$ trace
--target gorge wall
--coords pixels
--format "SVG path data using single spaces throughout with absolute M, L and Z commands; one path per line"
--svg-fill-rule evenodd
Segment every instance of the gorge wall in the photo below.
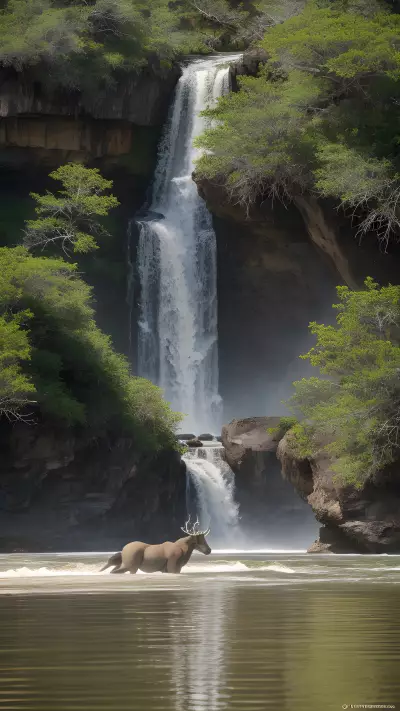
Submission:
M 158 454 L 139 454 L 137 444 L 133 438 L 105 435 L 93 439 L 87 434 L 71 429 L 67 433 L 50 422 L 30 426 L 20 422 L 0 427 L 1 467 L 0 498 L 1 525 L 0 534 L 0 552 L 28 551 L 120 549 L 128 540 L 144 538 L 148 542 L 179 537 L 180 527 L 185 519 L 185 494 L 186 490 L 185 467 L 177 451 L 164 450 Z
M 369 234 L 360 245 L 345 219 L 335 213 L 332 207 L 305 196 L 299 198 L 298 205 L 266 202 L 253 208 L 247 214 L 246 209 L 232 203 L 222 187 L 205 181 L 198 181 L 198 188 L 213 215 L 218 249 L 218 294 L 219 316 L 220 390 L 224 403 L 225 422 L 235 418 L 286 413 L 281 401 L 289 396 L 292 381 L 311 373 L 311 367 L 299 359 L 299 355 L 307 351 L 313 342 L 308 333 L 308 323 L 314 320 L 331 321 L 334 317 L 331 306 L 336 300 L 335 286 L 344 283 L 354 287 L 361 286 L 366 276 L 372 276 L 382 283 L 395 280 L 399 262 L 398 249 L 392 248 L 390 254 L 381 251 L 375 236 Z
M 399 249 L 395 246 L 386 254 L 373 235 L 367 235 L 360 245 L 348 218 L 336 212 L 334 205 L 301 195 L 290 205 L 266 202 L 249 211 L 231 202 L 221 186 L 199 181 L 198 188 L 213 215 L 218 251 L 218 301 L 220 393 L 223 399 L 225 420 L 285 413 L 281 400 L 289 396 L 292 381 L 307 374 L 307 365 L 297 357 L 309 349 L 308 323 L 312 320 L 329 321 L 337 283 L 358 286 L 368 274 L 382 283 L 398 280 Z M 152 72 L 128 79 L 92 102 L 73 94 L 49 93 L 39 84 L 9 71 L 0 74 L 0 243 L 9 245 L 18 243 L 24 220 L 31 216 L 32 202 L 27 197 L 29 192 L 55 188 L 47 176 L 50 169 L 70 160 L 84 161 L 114 180 L 114 191 L 121 203 L 112 226 L 113 238 L 102 244 L 97 254 L 80 258 L 80 265 L 95 289 L 98 324 L 111 335 L 118 350 L 129 354 L 135 371 L 134 344 L 129 343 L 131 307 L 126 303 L 128 222 L 143 203 L 154 171 L 159 137 L 180 69 L 176 66 L 167 72 Z M 184 474 L 178 460 L 171 452 L 151 461 L 138 457 L 134 443 L 125 439 L 97 444 L 73 435 L 66 441 L 49 426 L 35 431 L 22 423 L 1 432 L 8 449 L 2 465 L 0 500 L 4 549 L 26 546 L 25 531 L 32 549 L 50 539 L 53 530 L 56 549 L 79 540 L 79 548 L 100 536 L 117 541 L 133 535 L 170 537 L 184 515 Z M 302 501 L 293 502 L 291 486 L 282 488 L 278 464 L 268 445 L 255 467 L 261 476 L 250 484 L 244 468 L 235 465 L 238 476 L 238 494 L 250 526 L 251 506 L 264 497 L 254 514 L 261 532 L 266 523 L 268 513 L 266 479 L 272 469 L 275 506 L 297 511 Z M 234 69 L 232 73 L 254 72 L 259 60 L 253 58 L 251 65 Z M 22 484 L 20 494 L 15 489 L 16 476 Z M 151 522 L 160 521 L 155 530 Z
M 235 495 L 240 507 L 240 528 L 246 547 L 298 549 L 307 548 L 317 533 L 317 526 L 311 507 L 299 496 L 292 483 L 282 477 L 281 466 L 276 455 L 279 441 L 279 437 L 269 432 L 279 424 L 279 418 L 266 416 L 233 420 L 222 428 L 222 442 L 225 448 L 225 458 L 235 475 Z
M 335 286 L 345 283 L 352 288 L 360 287 L 368 275 L 380 283 L 397 282 L 400 259 L 399 245 L 382 245 L 374 234 L 366 234 L 361 241 L 350 216 L 338 211 L 334 203 L 306 194 L 299 194 L 288 204 L 268 199 L 247 209 L 230 198 L 220 183 L 200 179 L 195 176 L 199 190 L 213 216 L 218 248 L 218 292 L 219 326 L 220 390 L 224 403 L 224 419 L 283 414 L 287 411 L 281 401 L 289 396 L 292 381 L 311 374 L 311 367 L 298 357 L 306 352 L 313 342 L 308 333 L 308 325 L 312 320 L 330 322 L 334 317 L 331 306 L 336 300 Z M 256 76 L 266 55 L 262 50 L 252 50 L 244 54 L 242 59 L 231 65 L 230 75 L 233 92 L 239 90 L 238 77 L 245 75 Z

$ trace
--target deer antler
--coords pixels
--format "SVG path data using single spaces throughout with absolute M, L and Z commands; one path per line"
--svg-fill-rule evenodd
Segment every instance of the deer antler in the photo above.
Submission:
M 206 536 L 210 534 L 210 528 L 204 531 L 200 530 L 200 523 L 197 515 L 196 521 L 191 525 L 191 516 L 189 515 L 188 521 L 184 524 L 186 525 L 180 529 L 187 535 L 192 536 L 197 536 L 201 535 Z

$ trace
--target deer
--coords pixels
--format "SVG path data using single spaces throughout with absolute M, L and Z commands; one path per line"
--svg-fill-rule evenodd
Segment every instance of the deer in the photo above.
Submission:
M 100 572 L 112 567 L 111 574 L 122 574 L 128 572 L 135 575 L 138 570 L 147 573 L 159 572 L 176 574 L 180 574 L 182 568 L 187 564 L 195 550 L 207 555 L 211 554 L 211 549 L 206 541 L 206 537 L 210 532 L 210 528 L 201 532 L 198 517 L 195 523 L 191 525 L 190 516 L 182 530 L 186 535 L 174 542 L 168 541 L 155 545 L 148 544 L 138 541 L 129 543 L 119 552 L 111 556 Z

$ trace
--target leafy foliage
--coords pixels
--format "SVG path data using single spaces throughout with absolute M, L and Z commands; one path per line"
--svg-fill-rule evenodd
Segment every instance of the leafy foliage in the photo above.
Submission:
M 61 182 L 64 189 L 59 191 L 58 195 L 48 192 L 44 195 L 31 193 L 37 204 L 36 211 L 38 218 L 27 222 L 27 228 L 25 232 L 24 243 L 27 247 L 45 246 L 60 243 L 65 253 L 71 244 L 74 252 L 84 253 L 97 249 L 96 236 L 103 236 L 108 234 L 97 218 L 106 217 L 110 210 L 119 205 L 118 200 L 112 195 L 103 195 L 104 192 L 112 187 L 112 182 L 103 178 L 98 169 L 89 169 L 79 164 L 71 163 L 59 168 L 50 174 L 50 177 Z
M 281 438 L 291 429 L 297 424 L 297 418 L 295 417 L 285 416 L 280 418 L 278 426 L 274 427 L 268 428 L 268 433 L 273 436 L 277 436 Z
M 92 97 L 105 88 L 115 85 L 122 71 L 138 72 L 150 62 L 157 70 L 170 66 L 176 57 L 189 53 L 206 53 L 215 49 L 226 49 L 238 46 L 244 47 L 256 39 L 260 39 L 266 27 L 299 10 L 304 5 L 304 0 L 287 0 L 286 4 L 279 0 L 247 1 L 245 10 L 234 0 L 123 0 L 8 0 L 0 13 L 0 65 L 13 67 L 19 71 L 27 67 L 38 68 L 40 79 L 50 84 L 82 91 Z
M 314 377 L 294 383 L 296 391 L 290 402 L 293 409 L 306 419 L 291 431 L 291 437 L 301 456 L 309 456 L 322 446 L 337 458 L 335 468 L 343 482 L 361 486 L 365 480 L 396 459 L 400 452 L 400 286 L 379 287 L 370 277 L 365 283 L 365 291 L 352 291 L 343 285 L 337 289 L 340 302 L 333 307 L 338 311 L 336 327 L 313 323 L 310 327 L 317 340 L 316 345 L 304 356 L 328 378 L 324 379 Z
M 5 66 L 12 66 L 19 70 L 25 67 L 44 63 L 51 68 L 47 77 L 42 74 L 42 79 L 73 89 L 98 90 L 99 84 L 104 86 L 114 83 L 114 69 L 137 71 L 146 65 L 151 55 L 157 56 L 160 61 L 170 62 L 176 52 L 168 37 L 174 17 L 169 13 L 167 0 L 152 0 L 151 5 L 143 0 L 95 0 L 89 3 L 84 0 L 58 2 L 51 0 L 9 0 L 0 14 L 0 62 Z
M 207 114 L 215 123 L 197 143 L 206 150 L 198 163 L 198 172 L 202 176 L 223 181 L 236 199 L 245 205 L 269 195 L 289 199 L 303 190 L 314 191 L 335 199 L 357 220 L 360 232 L 375 230 L 384 242 L 400 234 L 399 189 L 400 165 L 397 114 L 400 101 L 400 17 L 379 4 L 360 2 L 309 3 L 302 12 L 267 30 L 262 45 L 270 57 L 257 78 L 243 78 L 240 83 L 241 91 L 224 98 Z
M 157 450 L 162 445 L 175 445 L 174 431 L 180 416 L 172 411 L 163 399 L 159 389 L 146 380 L 132 377 L 126 360 L 114 351 L 109 338 L 97 328 L 91 303 L 91 289 L 77 274 L 77 267 L 60 259 L 33 256 L 23 247 L 0 249 L 0 363 L 3 375 L 0 381 L 0 401 L 5 398 L 18 405 L 20 411 L 28 394 L 33 392 L 42 416 L 47 416 L 67 425 L 83 425 L 95 435 L 105 430 L 129 433 L 136 437 L 138 448 Z
M 6 314 L 0 317 L 0 416 L 6 416 L 10 418 L 15 418 L 19 416 L 22 409 L 28 404 L 29 398 L 35 390 L 34 386 L 27 375 L 22 371 L 21 362 L 29 360 L 31 350 L 27 333 L 21 329 L 22 323 L 30 317 L 29 312 L 22 312 L 18 315 Z
M 196 143 L 206 151 L 197 165 L 198 173 L 212 179 L 223 177 L 232 198 L 247 206 L 258 196 L 291 197 L 296 185 L 304 189 L 310 185 L 311 177 L 308 161 L 312 154 L 308 109 L 319 102 L 319 86 L 315 86 L 311 78 L 294 71 L 287 81 L 278 83 L 246 76 L 240 81 L 241 91 L 222 98 L 216 108 L 206 111 L 205 115 L 218 124 L 208 129 Z

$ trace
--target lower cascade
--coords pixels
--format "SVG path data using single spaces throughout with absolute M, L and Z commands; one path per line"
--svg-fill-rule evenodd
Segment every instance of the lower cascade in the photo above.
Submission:
M 236 543 L 239 532 L 239 508 L 234 498 L 234 474 L 223 458 L 224 447 L 214 442 L 209 445 L 191 449 L 183 457 L 187 470 L 187 512 L 194 517 L 198 516 L 201 530 L 211 527 L 210 539 L 213 545 L 232 547 L 233 535 Z

